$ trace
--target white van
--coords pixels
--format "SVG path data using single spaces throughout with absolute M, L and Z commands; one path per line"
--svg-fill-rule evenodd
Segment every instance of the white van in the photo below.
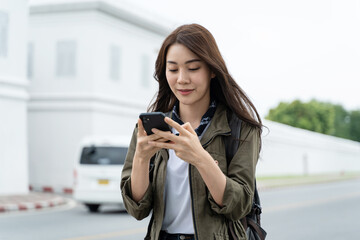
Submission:
M 124 209 L 123 202 L 120 190 L 120 184 L 121 174 L 130 141 L 130 138 L 114 136 L 90 136 L 83 139 L 80 149 L 80 153 L 75 165 L 74 174 L 74 199 L 81 203 L 85 204 L 90 212 L 97 212 L 102 204 L 118 204 Z

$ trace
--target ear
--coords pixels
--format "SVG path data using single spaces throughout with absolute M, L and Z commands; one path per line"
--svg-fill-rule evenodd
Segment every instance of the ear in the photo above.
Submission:
M 212 79 L 216 77 L 215 73 L 211 72 L 211 79 Z

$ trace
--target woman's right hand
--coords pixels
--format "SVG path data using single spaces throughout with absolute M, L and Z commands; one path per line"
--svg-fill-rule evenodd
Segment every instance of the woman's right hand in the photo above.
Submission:
M 143 126 L 142 121 L 138 118 L 138 124 L 137 141 L 136 148 L 134 156 L 133 161 L 131 176 L 131 185 L 132 197 L 134 201 L 139 202 L 143 197 L 149 185 L 149 163 L 151 158 L 154 154 L 162 148 L 152 146 L 147 142 L 151 141 L 162 142 L 166 142 L 167 140 L 155 134 L 148 136 Z
M 148 143 L 149 141 L 164 142 L 169 141 L 155 134 L 153 134 L 148 136 L 143 126 L 141 119 L 138 119 L 138 123 L 137 142 L 136 149 L 134 157 L 134 159 L 138 159 L 142 162 L 148 162 L 154 154 L 162 148 L 155 147 L 151 145 Z

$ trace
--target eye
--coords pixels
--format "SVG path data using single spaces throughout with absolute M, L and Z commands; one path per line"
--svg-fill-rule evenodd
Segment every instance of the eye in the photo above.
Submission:
M 190 71 L 195 71 L 200 69 L 200 67 L 195 67 L 197 68 L 189 68 Z
M 171 72 L 177 72 L 177 69 L 167 69 Z

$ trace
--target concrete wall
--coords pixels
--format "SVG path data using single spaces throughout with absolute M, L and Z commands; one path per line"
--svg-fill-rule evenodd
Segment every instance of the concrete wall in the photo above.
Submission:
M 300 129 L 270 121 L 264 121 L 264 125 L 270 130 L 264 129 L 263 136 L 263 145 L 260 159 L 257 168 L 257 175 L 261 176 L 272 175 L 307 174 L 330 173 L 350 172 L 355 171 L 360 172 L 360 143 L 357 142 Z
M 0 43 L 0 195 L 5 194 L 20 194 L 28 192 L 28 158 L 27 135 L 27 101 L 28 97 L 27 88 L 28 82 L 26 76 L 27 30 L 28 22 L 28 8 L 26 0 L 2 0 L 0 7 L 0 26 L 1 30 Z

